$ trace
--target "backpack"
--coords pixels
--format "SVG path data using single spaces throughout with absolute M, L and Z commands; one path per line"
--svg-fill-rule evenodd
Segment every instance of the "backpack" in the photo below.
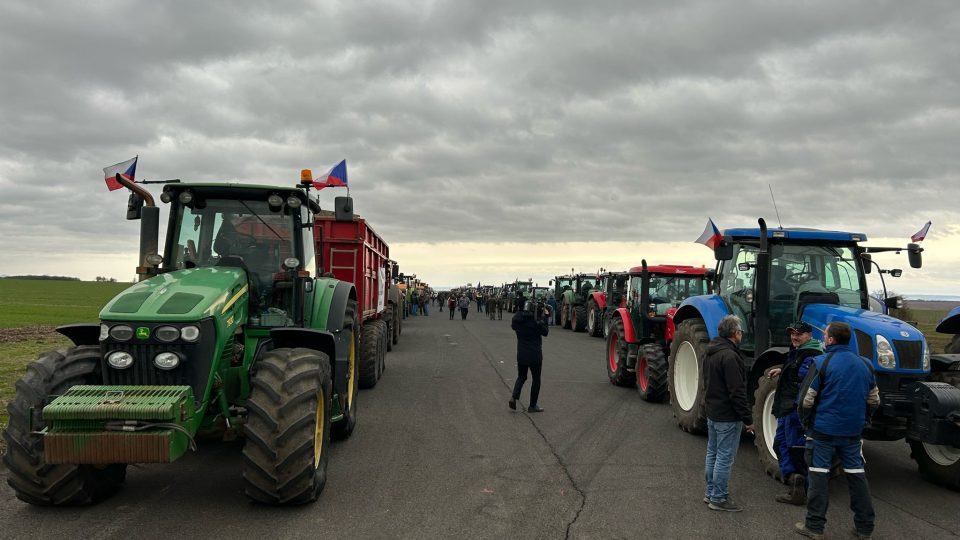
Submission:
M 798 406 L 798 414 L 801 424 L 806 431 L 812 430 L 815 422 L 816 411 L 826 385 L 827 368 L 834 353 L 833 351 L 826 356 L 825 360 L 819 370 L 812 369 L 808 372 L 801 385 L 798 397 L 799 401 Z M 814 399 L 814 403 L 812 407 L 808 409 L 803 406 L 803 400 L 814 381 L 819 376 L 820 382 L 820 389 Z

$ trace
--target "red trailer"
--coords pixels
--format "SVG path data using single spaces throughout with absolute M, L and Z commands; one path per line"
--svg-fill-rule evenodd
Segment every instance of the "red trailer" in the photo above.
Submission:
M 314 233 L 318 270 L 318 275 L 329 272 L 338 279 L 353 283 L 357 289 L 361 342 L 358 370 L 360 387 L 367 388 L 375 386 L 385 367 L 385 355 L 392 335 L 393 313 L 387 304 L 387 295 L 390 285 L 390 274 L 389 247 L 364 219 L 354 215 L 350 220 L 342 219 L 338 220 L 334 212 L 322 211 L 315 214 Z

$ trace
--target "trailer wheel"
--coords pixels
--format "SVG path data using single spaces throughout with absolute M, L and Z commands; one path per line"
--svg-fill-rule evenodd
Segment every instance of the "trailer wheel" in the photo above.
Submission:
M 668 381 L 668 371 L 669 365 L 661 346 L 655 343 L 649 343 L 641 346 L 636 373 L 637 386 L 641 399 L 650 402 L 662 402 L 667 395 Z
M 392 351 L 393 342 L 392 337 L 394 332 L 394 328 L 395 323 L 393 319 L 393 313 L 391 308 L 384 311 L 384 318 L 385 328 L 384 335 L 387 352 Z
M 71 387 L 80 384 L 100 384 L 99 370 L 101 357 L 98 345 L 85 345 L 41 353 L 37 360 L 28 365 L 24 376 L 16 382 L 16 397 L 8 404 L 9 422 L 3 433 L 7 446 L 3 461 L 9 472 L 7 480 L 18 498 L 30 504 L 46 506 L 59 505 L 78 505 L 96 502 L 116 493 L 125 478 L 127 464 L 111 464 L 104 467 L 68 464 L 46 464 L 44 458 L 43 437 L 34 433 L 45 428 L 41 413 L 43 406 L 48 403 L 48 396 L 63 394 Z
M 779 377 L 772 378 L 767 375 L 772 367 L 766 370 L 757 385 L 752 413 L 755 426 L 755 437 L 754 442 L 757 449 L 759 460 L 765 473 L 778 480 L 783 481 L 774 444 L 777 427 L 777 420 L 773 413 L 774 397 Z
M 400 333 L 401 335 L 401 319 L 398 315 L 398 310 L 395 305 L 391 307 L 393 314 L 393 319 L 392 340 L 393 344 L 398 344 Z
M 334 439 L 343 440 L 350 437 L 355 428 L 357 420 L 357 399 L 359 391 L 358 368 L 359 335 L 356 330 L 358 327 L 357 302 L 351 299 L 348 303 L 346 316 L 351 322 L 349 327 L 350 339 L 346 392 L 341 398 L 341 408 L 344 418 L 331 426 L 331 434 Z
M 256 370 L 251 379 L 251 392 L 247 402 L 248 420 L 245 426 L 246 439 L 243 449 L 243 477 L 246 483 L 245 492 L 250 499 L 266 504 L 291 505 L 307 503 L 317 499 L 325 486 L 331 428 L 332 383 L 329 358 L 323 352 L 302 348 L 279 348 L 265 353 L 256 365 Z
M 361 336 L 360 360 L 358 369 L 359 375 L 359 385 L 361 389 L 366 389 L 373 388 L 377 383 L 379 376 L 380 363 L 379 352 L 381 341 L 379 324 L 375 321 L 368 321 L 362 325 Z
M 599 309 L 595 301 L 592 299 L 588 302 L 587 319 L 587 330 L 590 335 L 594 337 L 600 337 L 603 335 L 602 320 L 602 313 Z
M 677 328 L 675 338 L 671 345 L 669 376 L 669 384 L 672 408 L 679 425 L 685 432 L 702 433 L 706 431 L 706 420 L 704 406 L 704 386 L 702 382 L 702 367 L 709 338 L 706 326 L 701 318 L 683 320 Z
M 574 332 L 585 332 L 587 325 L 587 308 L 583 305 L 577 305 L 572 307 L 571 323 L 571 327 Z
M 617 386 L 632 386 L 635 382 L 635 373 L 628 371 L 626 366 L 627 352 L 627 346 L 624 336 L 624 327 L 622 319 L 618 318 L 612 323 L 606 344 L 606 368 L 608 377 L 611 383 Z
M 385 370 L 386 366 L 385 364 L 386 354 L 389 349 L 388 345 L 391 341 L 389 333 L 389 328 L 386 322 L 382 321 L 377 321 L 380 328 L 381 338 L 381 342 L 379 354 L 379 369 L 378 378 L 380 378 Z

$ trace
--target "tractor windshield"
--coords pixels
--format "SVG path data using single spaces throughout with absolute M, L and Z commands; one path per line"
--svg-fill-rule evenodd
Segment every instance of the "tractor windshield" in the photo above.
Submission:
M 702 295 L 707 293 L 707 283 L 703 276 L 681 275 L 650 275 L 649 292 L 650 303 L 655 305 L 656 315 L 665 315 L 669 308 L 679 306 L 687 297 Z
M 251 285 L 251 301 L 264 310 L 270 307 L 287 307 L 273 305 L 273 286 L 276 274 L 283 270 L 282 263 L 287 258 L 296 256 L 294 232 L 295 215 L 271 211 L 265 201 L 241 200 L 206 199 L 202 208 L 179 205 L 177 219 L 173 229 L 170 244 L 172 251 L 168 256 L 170 266 L 177 269 L 223 265 L 242 267 L 247 271 Z

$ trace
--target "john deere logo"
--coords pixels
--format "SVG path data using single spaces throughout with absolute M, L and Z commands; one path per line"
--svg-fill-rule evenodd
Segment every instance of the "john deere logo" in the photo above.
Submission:
M 149 328 L 145 327 L 138 327 L 136 331 L 136 337 L 139 339 L 148 339 L 150 336 L 150 332 Z

